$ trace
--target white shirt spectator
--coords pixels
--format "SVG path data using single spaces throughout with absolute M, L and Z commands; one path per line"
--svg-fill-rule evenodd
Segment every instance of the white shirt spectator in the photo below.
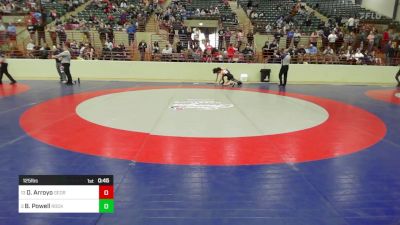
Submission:
M 348 26 L 349 26 L 353 27 L 355 24 L 355 20 L 352 16 L 351 18 L 349 18 L 347 22 Z
M 267 24 L 265 28 L 266 33 L 267 32 L 271 32 L 272 30 L 272 28 L 270 24 Z
M 0 31 L 6 31 L 6 28 L 3 23 L 0 23 Z
M 333 55 L 334 53 L 333 49 L 329 48 L 328 48 L 324 50 L 323 54 L 326 55 Z
M 337 35 L 333 33 L 331 33 L 328 37 L 329 44 L 330 43 L 335 43 L 337 39 Z
M 362 58 L 364 58 L 364 56 L 359 50 L 358 52 L 354 54 L 354 58 L 358 61 Z
M 106 47 L 111 50 L 113 49 L 113 43 L 109 41 L 105 43 Z
M 33 51 L 35 46 L 32 42 L 29 42 L 27 45 L 26 49 L 29 51 Z
M 168 45 L 166 48 L 162 50 L 162 54 L 172 54 L 172 47 L 171 49 Z

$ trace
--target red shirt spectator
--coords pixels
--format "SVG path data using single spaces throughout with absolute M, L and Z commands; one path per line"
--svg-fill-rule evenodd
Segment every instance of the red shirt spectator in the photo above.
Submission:
M 387 43 L 390 39 L 389 33 L 387 29 L 383 34 L 383 39 L 381 39 L 385 42 L 383 43 Z
M 227 52 L 228 58 L 233 58 L 234 55 L 236 50 L 233 46 L 232 44 L 228 47 Z

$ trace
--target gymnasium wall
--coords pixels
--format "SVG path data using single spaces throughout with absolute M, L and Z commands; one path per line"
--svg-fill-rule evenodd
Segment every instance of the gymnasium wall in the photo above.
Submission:
M 393 16 L 395 1 L 397 0 L 363 0 L 362 3 L 362 7 L 372 10 L 388 17 L 390 18 L 394 17 Z
M 185 63 L 163 62 L 118 61 L 86 61 L 76 60 L 72 62 L 71 69 L 74 78 L 80 77 L 81 80 L 123 80 L 146 81 L 196 82 L 211 82 L 215 81 L 215 75 L 211 73 L 213 67 L 226 67 L 238 78 L 243 74 L 247 74 L 249 82 L 260 82 L 260 69 L 272 69 L 271 78 L 273 82 L 278 80 L 279 64 L 234 64 L 206 63 Z M 295 64 L 290 66 L 289 73 L 289 81 L 295 83 L 333 83 L 356 84 L 394 84 L 394 75 L 397 71 L 399 67 L 373 66 L 322 65 Z M 33 79 L 58 79 L 54 60 L 22 59 L 9 59 L 9 70 L 18 80 Z

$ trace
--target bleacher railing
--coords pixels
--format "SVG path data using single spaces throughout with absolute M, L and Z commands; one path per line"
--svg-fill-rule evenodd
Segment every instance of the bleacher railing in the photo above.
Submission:
M 238 54 L 232 57 L 224 56 L 217 57 L 204 55 L 192 54 L 186 52 L 180 53 L 165 54 L 159 53 L 152 53 L 148 50 L 144 55 L 144 61 L 167 62 L 179 62 L 202 63 L 252 63 L 275 64 L 280 64 L 280 58 L 272 55 L 264 55 L 260 53 L 249 55 Z M 309 54 L 293 56 L 292 55 L 291 64 L 319 64 L 342 65 L 364 65 L 387 66 L 396 66 L 400 64 L 400 57 L 377 57 L 372 60 L 367 57 L 358 59 L 352 58 L 348 60 L 345 56 L 335 55 L 331 55 L 317 54 L 313 55 Z M 72 54 L 74 59 L 85 60 L 104 60 L 127 61 L 132 61 L 132 57 L 133 51 L 129 50 L 107 50 L 95 49 L 93 56 L 86 53 L 80 54 L 79 51 L 73 51 Z M 46 52 L 42 50 L 38 50 L 22 52 L 17 50 L 5 51 L 6 57 L 13 58 L 51 59 L 54 52 L 50 50 Z

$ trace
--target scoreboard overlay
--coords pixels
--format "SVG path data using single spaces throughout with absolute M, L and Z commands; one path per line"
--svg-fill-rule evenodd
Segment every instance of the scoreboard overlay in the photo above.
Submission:
M 18 209 L 19 213 L 114 213 L 114 200 L 113 175 L 19 175 L 19 181 L 18 194 L 19 198 Z

